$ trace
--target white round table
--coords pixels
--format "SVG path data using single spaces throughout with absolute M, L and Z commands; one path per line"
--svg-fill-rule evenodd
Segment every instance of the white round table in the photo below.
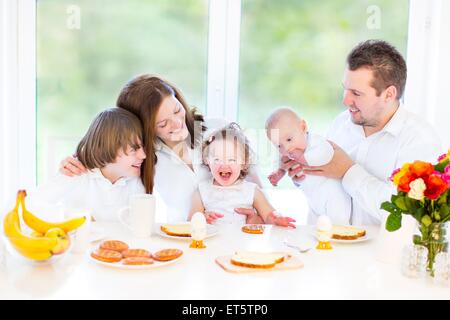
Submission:
M 88 259 L 86 254 L 68 253 L 66 257 L 52 265 L 42 266 L 31 266 L 9 255 L 6 258 L 6 265 L 0 272 L 0 299 L 192 299 L 197 300 L 212 299 L 353 299 L 450 299 L 450 289 L 434 284 L 431 278 L 413 279 L 401 275 L 400 264 L 384 264 L 375 259 L 377 227 L 367 227 L 369 235 L 374 235 L 373 239 L 365 242 L 349 244 L 333 243 L 333 251 L 319 251 L 314 248 L 306 253 L 299 253 L 283 244 L 283 239 L 288 236 L 291 241 L 303 245 L 315 245 L 311 226 L 299 226 L 294 230 L 269 226 L 264 235 L 252 235 L 243 233 L 238 226 L 230 226 L 220 230 L 219 234 L 206 240 L 207 249 L 189 249 L 189 241 L 167 239 L 156 235 L 138 242 L 153 250 L 167 248 L 181 248 L 184 253 L 180 260 L 167 266 L 145 270 L 125 270 L 102 266 Z M 227 272 L 215 263 L 215 258 L 222 255 L 232 254 L 236 250 L 282 250 L 297 256 L 305 263 L 302 269 L 235 274 Z M 100 224 L 107 232 L 108 237 L 134 243 L 130 233 L 120 225 L 112 223 Z

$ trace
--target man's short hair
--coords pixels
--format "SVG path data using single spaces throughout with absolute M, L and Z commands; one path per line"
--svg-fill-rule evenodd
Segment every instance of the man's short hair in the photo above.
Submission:
M 379 96 L 383 90 L 392 85 L 396 86 L 397 92 L 396 99 L 400 99 L 403 95 L 407 76 L 407 67 L 404 59 L 395 47 L 385 41 L 379 40 L 368 40 L 358 44 L 349 54 L 347 57 L 348 68 L 353 71 L 363 67 L 370 68 L 373 72 L 373 80 L 371 85 L 376 91 L 377 96 Z

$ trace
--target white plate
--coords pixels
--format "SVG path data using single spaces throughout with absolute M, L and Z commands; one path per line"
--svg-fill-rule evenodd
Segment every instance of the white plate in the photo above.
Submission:
M 87 255 L 88 259 L 93 262 L 97 264 L 109 267 L 123 269 L 134 270 L 138 270 L 151 269 L 160 267 L 172 264 L 178 261 L 183 257 L 184 253 L 179 257 L 175 259 L 169 261 L 163 262 L 155 260 L 154 259 L 152 264 L 146 265 L 126 265 L 121 262 L 122 261 L 118 262 L 111 263 L 100 261 L 96 259 L 94 259 L 91 255 L 92 252 L 96 250 L 98 246 L 96 246 L 88 250 Z
M 161 225 L 165 225 L 163 224 L 157 224 L 156 227 L 156 233 L 162 237 L 173 239 L 182 240 L 187 240 L 191 241 L 192 239 L 191 237 L 187 237 L 173 236 L 167 234 L 161 230 Z M 207 224 L 207 234 L 205 238 L 205 239 L 208 238 L 215 236 L 218 232 L 219 231 L 218 227 L 213 225 Z
M 365 228 L 366 234 L 362 237 L 360 237 L 356 239 L 349 240 L 339 239 L 333 239 L 333 238 L 329 241 L 336 243 L 358 243 L 367 241 L 372 239 L 373 237 L 373 235 L 366 229 Z M 314 236 L 317 240 L 317 236 L 315 232 L 314 231 Z

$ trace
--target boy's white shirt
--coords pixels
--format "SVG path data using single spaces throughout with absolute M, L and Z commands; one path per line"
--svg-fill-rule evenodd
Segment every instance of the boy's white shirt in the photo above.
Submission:
M 145 189 L 141 181 L 140 177 L 126 177 L 118 179 L 115 183 L 111 183 L 107 178 L 105 178 L 99 169 L 94 169 L 80 176 L 70 177 L 61 174 L 57 174 L 53 179 L 46 183 L 29 192 L 27 199 L 28 207 L 41 217 L 50 221 L 56 221 L 66 218 L 61 214 L 65 211 L 85 209 L 98 221 L 118 221 L 117 215 L 119 210 L 124 207 L 128 206 L 129 195 L 136 194 L 145 193 Z

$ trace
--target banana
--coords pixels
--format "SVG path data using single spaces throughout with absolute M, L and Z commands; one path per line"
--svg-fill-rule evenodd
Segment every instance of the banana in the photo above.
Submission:
M 39 218 L 26 209 L 25 202 L 26 193 L 27 192 L 23 191 L 23 197 L 21 198 L 21 202 L 23 211 L 22 212 L 22 216 L 24 221 L 29 227 L 38 232 L 44 234 L 50 229 L 55 227 L 60 228 L 67 233 L 80 227 L 86 220 L 85 216 L 75 218 L 59 223 L 51 223 L 43 220 Z
M 58 243 L 58 239 L 46 237 L 34 237 L 23 234 L 20 227 L 20 222 L 18 209 L 19 205 L 23 199 L 24 194 L 20 191 L 19 191 L 17 196 L 15 208 L 6 215 L 4 219 L 4 232 L 14 249 L 23 256 L 33 260 L 40 261 L 45 260 L 53 256 L 52 249 L 55 248 Z
M 30 259 L 37 261 L 43 261 L 48 259 L 52 257 L 53 253 L 49 250 L 40 250 L 26 249 L 22 247 L 17 247 L 13 245 L 14 247 L 17 251 L 19 253 L 23 256 Z
M 41 237 L 39 238 L 35 237 L 24 236 L 20 237 L 10 237 L 9 239 L 11 243 L 15 247 L 40 250 L 47 250 L 49 251 L 56 246 L 58 242 L 57 238 Z

